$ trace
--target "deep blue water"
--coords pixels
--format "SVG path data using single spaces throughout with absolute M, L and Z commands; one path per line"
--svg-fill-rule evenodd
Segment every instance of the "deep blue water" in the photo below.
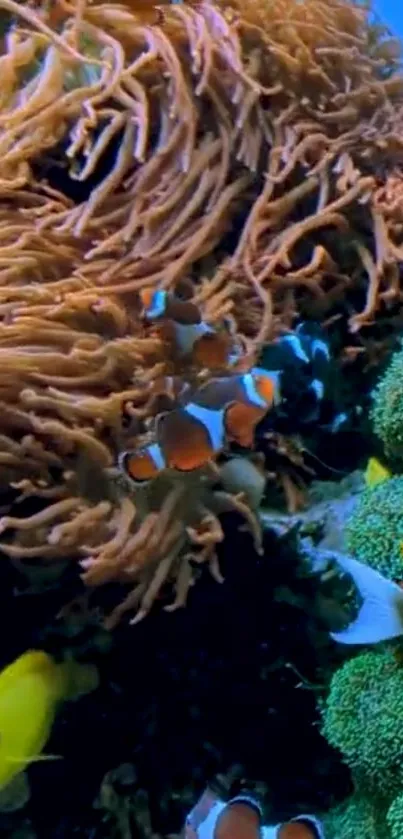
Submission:
M 403 39 L 403 4 L 402 0 L 374 0 L 374 8 L 384 23 L 388 25 L 393 31 L 396 34 Z

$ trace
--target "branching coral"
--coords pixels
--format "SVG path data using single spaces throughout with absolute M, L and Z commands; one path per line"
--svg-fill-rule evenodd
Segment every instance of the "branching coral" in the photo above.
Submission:
M 255 1 L 163 7 L 159 25 L 144 26 L 140 14 L 115 6 L 56 2 L 58 33 L 49 30 L 52 20 L 5 0 L 1 5 L 34 26 L 34 33 L 23 29 L 8 36 L 8 53 L 4 56 L 3 111 L 0 145 L 3 186 L 13 190 L 33 182 L 32 161 L 69 133 L 67 158 L 72 160 L 72 175 L 82 183 L 92 174 L 113 139 L 119 148 L 112 167 L 87 200 L 76 206 L 50 207 L 41 227 L 92 239 L 79 273 L 112 292 L 135 291 L 146 283 L 172 287 L 201 257 L 213 253 L 241 206 L 246 222 L 232 258 L 221 260 L 200 292 L 203 298 L 217 295 L 231 279 L 237 288 L 231 299 L 241 326 L 258 341 L 276 327 L 276 313 L 293 312 L 301 295 L 317 301 L 342 292 L 352 282 L 327 245 L 328 231 L 341 231 L 356 252 L 355 275 L 368 276 L 368 293 L 364 310 L 351 318 L 353 329 L 371 320 L 381 297 L 399 294 L 397 266 L 400 252 L 398 196 L 401 182 L 397 167 L 382 180 L 381 173 L 386 159 L 401 163 L 401 144 L 396 128 L 400 118 L 392 102 L 401 103 L 402 80 L 385 72 L 396 64 L 396 43 L 373 43 L 364 11 L 341 0 L 312 0 L 303 6 L 292 0 L 267 4 Z M 358 213 L 373 230 L 373 246 L 356 236 L 354 217 Z M 246 297 L 251 301 L 245 318 L 239 304 Z
M 400 298 L 401 212 L 397 199 L 401 189 L 403 81 L 392 72 L 397 65 L 396 45 L 376 39 L 363 10 L 342 0 L 311 0 L 303 5 L 293 0 L 165 4 L 158 10 L 141 2 L 125 5 L 61 1 L 31 4 L 0 0 L 0 10 L 11 14 L 15 23 L 5 36 L 0 64 L 0 483 L 6 490 L 11 484 L 19 495 L 1 522 L 3 551 L 17 560 L 81 557 L 87 584 L 119 579 L 134 587 L 121 610 L 139 605 L 142 616 L 167 582 L 177 581 L 177 605 L 183 602 L 197 563 L 205 560 L 218 578 L 213 545 L 223 537 L 218 517 L 223 508 L 234 507 L 249 521 L 259 545 L 259 535 L 252 507 L 237 493 L 223 495 L 204 472 L 191 476 L 192 486 L 170 475 L 142 494 L 116 483 L 110 471 L 121 449 L 148 441 L 161 399 L 169 406 L 175 377 L 193 387 L 209 377 L 209 370 L 194 369 L 176 357 L 168 337 L 140 318 L 139 290 L 162 287 L 177 292 L 185 283 L 205 322 L 219 327 L 226 319 L 244 352 L 245 369 L 253 363 L 265 340 L 290 326 L 297 312 L 326 312 L 337 300 L 347 302 L 352 331 L 371 321 L 381 305 Z M 55 189 L 47 172 L 56 152 L 69 189 Z M 35 508 L 27 519 L 18 515 L 18 500 L 34 496 Z M 367 294 L 361 311 L 355 309 L 349 291 Z

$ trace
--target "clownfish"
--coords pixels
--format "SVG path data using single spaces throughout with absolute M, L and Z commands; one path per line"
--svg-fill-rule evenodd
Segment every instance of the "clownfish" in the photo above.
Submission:
M 137 450 L 127 450 L 120 453 L 118 459 L 118 467 L 133 481 L 139 484 L 153 480 L 162 471 L 168 467 L 161 449 L 158 443 L 153 443 Z
M 280 369 L 283 387 L 283 408 L 287 414 L 292 416 L 295 423 L 295 416 L 303 424 L 317 422 L 321 414 L 323 402 L 327 395 L 329 377 L 331 372 L 332 364 L 330 349 L 322 329 L 318 324 L 309 322 L 301 322 L 293 332 L 282 336 L 265 346 L 261 354 L 259 363 L 265 369 Z
M 256 426 L 271 408 L 279 404 L 281 398 L 278 372 L 255 367 L 250 372 L 209 381 L 196 392 L 194 399 L 198 404 L 209 405 L 217 409 L 224 409 L 224 426 L 227 439 L 244 447 L 251 447 Z
M 245 447 L 252 446 L 254 430 L 258 422 L 279 399 L 278 380 L 276 374 L 255 368 L 250 373 L 214 379 L 196 390 L 191 401 L 157 417 L 155 425 L 155 442 L 141 449 L 125 451 L 119 455 L 118 466 L 136 485 L 152 480 L 164 469 L 172 469 L 182 472 L 191 472 L 205 465 L 222 451 L 227 441 L 234 441 Z
M 187 824 L 192 828 L 192 835 L 200 839 L 325 839 L 324 829 L 320 821 L 314 816 L 305 814 L 274 826 L 263 826 L 263 812 L 259 803 L 249 795 L 239 795 L 227 803 L 217 800 L 212 805 L 206 817 L 202 821 L 194 817 L 197 812 L 198 804 L 187 818 Z
M 214 828 L 212 835 L 213 839 L 260 839 L 260 833 L 262 817 L 261 809 L 254 799 L 240 797 L 234 799 L 227 804 L 218 816 Z
M 145 289 L 139 293 L 143 308 L 142 316 L 149 321 L 158 321 L 162 320 L 172 323 L 176 348 L 180 357 L 190 357 L 193 363 L 202 368 L 215 369 L 220 369 L 228 365 L 231 360 L 231 336 L 226 332 L 217 332 L 214 328 L 203 321 L 199 308 L 191 301 L 182 299 L 165 290 L 155 290 Z
M 284 823 L 278 825 L 276 829 L 275 839 L 325 839 L 323 827 L 319 820 L 313 816 L 307 815 L 303 815 Z
M 156 421 L 156 442 L 140 449 L 122 452 L 119 456 L 118 465 L 131 480 L 138 484 L 153 480 L 162 470 L 171 469 L 181 472 L 191 472 L 208 463 L 224 446 L 225 441 L 224 418 L 224 411 L 210 410 L 201 406 L 190 403 L 185 407 L 180 407 L 159 416 Z

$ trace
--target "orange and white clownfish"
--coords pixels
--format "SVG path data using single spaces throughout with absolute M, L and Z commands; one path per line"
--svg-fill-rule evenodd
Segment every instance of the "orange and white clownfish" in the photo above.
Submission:
M 198 404 L 207 405 L 216 409 L 224 409 L 224 426 L 227 439 L 245 447 L 252 447 L 255 427 L 271 408 L 279 404 L 281 398 L 279 373 L 275 371 L 269 371 L 256 367 L 247 373 L 211 380 L 196 391 L 193 398 Z
M 205 465 L 221 452 L 227 441 L 235 441 L 244 447 L 252 446 L 255 426 L 279 398 L 278 376 L 257 368 L 246 374 L 213 379 L 195 391 L 191 401 L 157 417 L 155 428 L 155 442 L 141 449 L 126 451 L 119 456 L 119 466 L 134 483 L 141 483 L 152 480 L 164 469 L 172 469 L 182 472 L 191 472 Z
M 193 363 L 201 367 L 211 369 L 220 369 L 228 365 L 231 359 L 231 336 L 226 331 L 218 332 L 211 326 L 203 321 L 199 308 L 191 301 L 182 299 L 165 290 L 154 290 L 146 289 L 140 292 L 140 297 L 143 307 L 143 317 L 149 321 L 156 321 L 163 320 L 171 322 L 173 326 L 176 348 L 180 357 L 190 357 Z
M 325 839 L 324 830 L 322 824 L 314 815 L 301 815 L 289 821 L 273 826 L 263 826 L 263 812 L 259 803 L 252 797 L 248 795 L 239 795 L 226 804 L 216 799 L 205 818 L 201 820 L 198 816 L 198 804 L 187 817 L 187 823 L 192 829 L 198 839 Z
M 141 449 L 122 452 L 119 457 L 119 466 L 132 481 L 138 484 L 153 480 L 162 470 L 171 469 L 181 472 L 191 472 L 207 464 L 225 445 L 224 410 L 212 410 L 190 402 L 187 406 L 174 409 L 157 417 L 155 432 L 157 441 Z
M 290 821 L 277 826 L 275 835 L 275 839 L 325 839 L 324 830 L 322 824 L 316 817 L 309 815 L 302 815 Z
M 228 803 L 218 816 L 213 830 L 212 839 L 260 839 L 261 835 L 262 812 L 260 807 L 256 801 L 252 798 L 239 796 Z
M 158 443 L 153 443 L 142 448 L 122 451 L 119 455 L 118 460 L 118 465 L 122 472 L 136 484 L 143 484 L 156 478 L 158 474 L 166 468 L 166 464 L 164 456 Z

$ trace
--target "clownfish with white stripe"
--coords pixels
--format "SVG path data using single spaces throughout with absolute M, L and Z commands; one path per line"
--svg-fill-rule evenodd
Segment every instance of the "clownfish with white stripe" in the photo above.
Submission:
M 189 300 L 184 300 L 165 290 L 157 290 L 145 289 L 140 292 L 140 298 L 143 307 L 142 316 L 148 321 L 163 321 L 171 324 L 177 353 L 181 357 L 187 357 L 197 366 L 214 370 L 224 369 L 230 363 L 232 352 L 232 342 L 231 335 L 225 331 L 218 331 L 203 321 L 198 306 Z
M 191 399 L 187 403 L 157 417 L 155 425 L 155 442 L 141 449 L 125 451 L 120 454 L 118 462 L 121 469 L 136 484 L 152 480 L 163 470 L 172 469 L 181 472 L 191 472 L 207 464 L 222 451 L 227 442 L 234 441 L 245 447 L 252 446 L 255 427 L 260 420 L 280 398 L 277 374 L 255 369 L 246 374 L 213 379 L 195 391 Z
M 224 422 L 226 437 L 231 442 L 235 442 L 244 447 L 251 447 L 253 443 L 254 433 L 256 426 L 271 408 L 277 406 L 281 399 L 278 372 L 255 367 L 248 373 L 210 380 L 197 391 L 194 398 L 197 403 L 203 405 L 208 405 L 217 409 L 224 409 Z
M 321 327 L 315 323 L 301 322 L 293 332 L 283 335 L 264 347 L 259 362 L 265 369 L 275 368 L 281 370 L 283 398 L 282 410 L 293 419 L 294 425 L 297 418 L 299 423 L 306 424 L 318 421 L 321 415 L 323 402 L 327 395 L 328 384 L 332 371 L 332 361 L 328 341 Z
M 271 827 L 263 825 L 263 812 L 259 803 L 252 797 L 248 795 L 239 795 L 227 803 L 217 800 L 212 805 L 206 817 L 202 820 L 198 816 L 198 804 L 188 816 L 185 834 L 185 839 L 325 839 L 324 829 L 321 822 L 313 815 L 304 814 L 290 820 Z

